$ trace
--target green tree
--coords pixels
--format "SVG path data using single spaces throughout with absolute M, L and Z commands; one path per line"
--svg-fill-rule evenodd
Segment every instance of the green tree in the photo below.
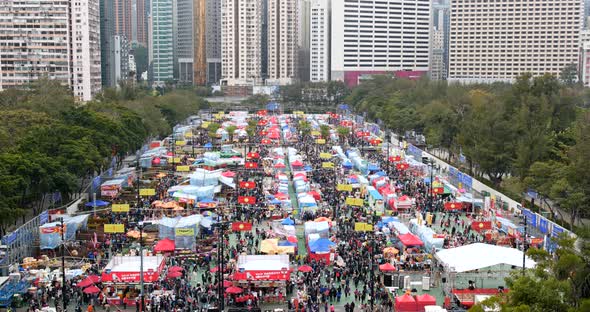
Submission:
M 236 130 L 237 130 L 237 127 L 233 125 L 229 125 L 225 130 L 227 131 L 229 137 L 229 141 L 232 142 L 233 142 L 234 135 Z
M 346 127 L 338 126 L 336 130 L 340 141 L 340 144 L 345 144 L 347 141 L 347 139 L 351 133 L 350 128 Z
M 143 46 L 138 44 L 134 44 L 131 52 L 134 56 L 134 60 L 135 58 L 137 72 L 136 73 L 138 82 L 141 78 L 142 73 L 148 70 L 148 53 L 147 48 Z
M 571 87 L 575 85 L 578 81 L 578 71 L 577 64 L 573 63 L 571 63 L 562 68 L 560 74 L 560 79 L 565 86 Z
M 321 137 L 327 140 L 329 140 L 330 136 L 330 129 L 331 129 L 329 125 L 322 124 L 324 125 L 320 125 L 320 133 Z

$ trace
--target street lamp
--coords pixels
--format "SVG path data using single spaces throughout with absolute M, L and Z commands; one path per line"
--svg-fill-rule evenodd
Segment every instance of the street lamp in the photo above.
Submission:
M 145 311 L 145 307 L 144 298 L 145 298 L 144 291 L 144 274 L 143 243 L 143 231 L 146 226 L 152 225 L 152 222 L 147 222 L 141 221 L 137 223 L 138 230 L 139 229 L 140 230 L 140 234 L 139 238 L 140 242 L 140 311 Z
M 428 160 L 427 164 L 430 169 L 430 176 L 429 191 L 430 195 L 429 197 L 430 207 L 431 211 L 434 211 L 434 203 L 433 182 L 434 177 L 433 174 L 435 167 L 438 171 L 438 164 L 436 167 L 433 159 L 429 159 L 429 162 Z
M 390 147 L 391 135 L 389 130 L 386 130 L 385 137 L 386 144 L 387 148 L 386 163 L 386 172 L 389 177 L 389 163 L 390 151 Z
M 61 243 L 61 255 L 62 276 L 62 297 L 63 311 L 67 311 L 66 287 L 66 282 L 65 261 L 65 235 L 64 218 L 60 217 L 56 220 L 60 222 Z

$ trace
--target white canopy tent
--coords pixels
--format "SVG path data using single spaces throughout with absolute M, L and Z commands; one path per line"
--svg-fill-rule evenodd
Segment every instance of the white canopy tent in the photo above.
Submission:
M 503 264 L 521 267 L 523 260 L 523 252 L 517 249 L 481 243 L 476 243 L 449 249 L 445 249 L 440 251 L 435 254 L 435 258 L 439 261 L 446 267 L 452 268 L 453 272 L 460 273 L 467 272 Z M 525 264 L 526 268 L 532 268 L 537 264 L 527 256 Z

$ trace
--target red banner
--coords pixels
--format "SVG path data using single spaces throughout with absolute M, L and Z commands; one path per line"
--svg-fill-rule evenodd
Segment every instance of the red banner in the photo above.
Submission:
M 371 145 L 379 145 L 381 142 L 382 141 L 377 139 L 373 139 L 369 141 Z
M 261 144 L 266 144 L 264 145 L 269 144 L 271 143 L 271 140 L 267 139 L 262 139 L 261 142 Z
M 542 238 L 531 238 L 530 240 L 530 244 L 534 245 L 538 245 L 543 243 L 544 241 L 544 239 Z
M 290 275 L 291 271 L 287 269 L 279 271 L 256 271 L 234 272 L 234 280 L 268 280 L 273 281 L 286 280 L 290 280 Z
M 250 169 L 254 169 L 258 168 L 258 164 L 254 162 L 246 162 L 245 164 L 245 168 Z
M 259 153 L 255 152 L 251 152 L 247 154 L 247 158 L 250 159 L 258 159 L 260 157 Z
M 460 202 L 453 202 L 449 203 L 445 203 L 444 206 L 445 210 L 459 210 L 463 209 L 463 204 Z
M 259 110 L 257 113 L 257 115 L 262 116 L 267 116 L 268 113 L 267 110 Z
M 254 189 L 256 187 L 256 183 L 252 181 L 241 181 L 239 185 L 241 189 L 242 188 L 249 189 Z
M 492 222 L 490 221 L 473 221 L 471 225 L 471 228 L 476 231 L 492 230 Z
M 140 283 L 140 275 L 139 271 L 137 272 L 120 272 L 106 273 L 102 273 L 102 282 L 107 282 L 105 281 L 116 283 Z M 148 270 L 144 272 L 144 282 L 149 282 L 147 283 L 156 282 L 159 280 L 159 273 L 152 270 Z
M 400 164 L 396 164 L 396 169 L 401 170 L 405 170 L 409 168 L 409 165 L 406 163 L 398 163 Z
M 266 136 L 268 133 L 268 131 L 264 130 L 263 129 L 260 133 L 261 136 Z
M 215 202 L 198 202 L 197 205 L 198 208 L 206 209 L 209 208 L 213 208 L 217 207 L 217 203 Z
M 397 162 L 401 161 L 401 156 L 390 156 L 389 159 L 390 162 Z
M 444 192 L 444 188 L 442 187 L 436 187 L 432 189 L 433 194 L 443 194 Z
M 232 230 L 235 231 L 248 231 L 252 230 L 252 225 L 251 223 L 243 222 L 233 222 L 232 225 Z
M 238 196 L 238 203 L 243 204 L 255 204 L 256 202 L 256 198 L 253 196 Z

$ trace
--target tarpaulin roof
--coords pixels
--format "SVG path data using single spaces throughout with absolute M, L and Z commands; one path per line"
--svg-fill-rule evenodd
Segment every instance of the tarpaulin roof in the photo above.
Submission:
M 522 267 L 523 252 L 517 249 L 481 243 L 475 243 L 454 248 L 441 250 L 434 255 L 443 265 L 447 266 L 457 273 L 466 272 L 498 265 L 503 264 Z M 527 256 L 525 263 L 526 268 L 532 268 L 537 264 Z
M 309 244 L 309 247 L 310 251 L 315 252 L 326 252 L 330 251 L 330 247 L 336 245 L 336 244 L 325 238 L 321 238 Z

